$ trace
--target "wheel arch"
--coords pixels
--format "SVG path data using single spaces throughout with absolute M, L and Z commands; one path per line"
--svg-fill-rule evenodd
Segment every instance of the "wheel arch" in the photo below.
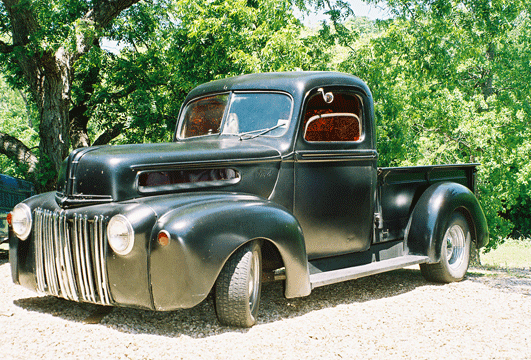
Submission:
M 429 256 L 431 264 L 440 261 L 442 241 L 447 224 L 452 214 L 457 211 L 463 214 L 467 221 L 471 231 L 472 240 L 478 248 L 485 246 L 488 242 L 488 229 L 485 216 L 474 194 L 466 187 L 458 183 L 442 182 L 430 186 L 421 196 L 415 205 L 409 219 L 405 234 L 406 245 L 410 254 L 425 255 Z

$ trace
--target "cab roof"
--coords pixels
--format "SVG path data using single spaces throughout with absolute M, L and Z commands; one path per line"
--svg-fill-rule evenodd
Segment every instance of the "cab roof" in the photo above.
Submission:
M 362 80 L 355 76 L 348 74 L 337 72 L 322 71 L 318 72 L 313 71 L 309 72 L 291 72 L 261 73 L 238 76 L 214 81 L 200 85 L 192 90 L 188 95 L 185 101 L 187 103 L 190 99 L 209 94 L 230 91 L 262 90 L 271 91 L 283 91 L 289 93 L 295 98 L 301 99 L 305 94 L 311 90 L 319 87 L 350 86 L 354 86 L 363 91 L 369 97 L 371 97 L 370 91 L 368 87 Z

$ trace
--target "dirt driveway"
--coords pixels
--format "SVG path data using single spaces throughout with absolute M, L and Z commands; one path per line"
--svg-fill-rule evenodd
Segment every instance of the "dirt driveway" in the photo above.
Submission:
M 291 300 L 283 298 L 281 283 L 265 284 L 258 325 L 246 330 L 222 327 L 217 323 L 210 298 L 195 308 L 166 313 L 116 308 L 109 312 L 107 308 L 89 304 L 80 304 L 47 296 L 40 296 L 12 283 L 6 251 L 0 253 L 0 353 L 4 359 L 205 359 L 509 359 L 531 359 L 531 272 L 527 270 L 491 271 L 472 268 L 464 282 L 446 285 L 425 282 L 417 269 L 406 269 L 321 288 L 315 289 L 309 297 Z

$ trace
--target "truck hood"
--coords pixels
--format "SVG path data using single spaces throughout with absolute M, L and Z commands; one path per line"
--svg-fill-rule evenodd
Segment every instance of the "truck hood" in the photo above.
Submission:
M 114 201 L 122 201 L 148 195 L 173 192 L 196 191 L 214 188 L 218 191 L 225 187 L 231 191 L 245 191 L 266 197 L 274 186 L 280 165 L 281 155 L 277 149 L 236 139 L 218 139 L 214 141 L 210 140 L 156 144 L 146 144 L 94 147 L 83 148 L 72 152 L 64 162 L 59 176 L 56 199 L 60 206 L 69 207 Z M 196 180 L 205 172 L 219 174 L 200 180 Z M 266 183 L 256 184 L 256 179 L 262 179 Z

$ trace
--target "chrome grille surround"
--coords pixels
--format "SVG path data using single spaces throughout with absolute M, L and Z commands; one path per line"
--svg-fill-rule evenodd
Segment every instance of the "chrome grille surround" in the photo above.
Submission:
M 106 264 L 107 242 L 104 216 L 96 216 L 90 219 L 85 215 L 77 214 L 67 216 L 65 210 L 53 211 L 37 208 L 34 212 L 34 231 L 36 278 L 38 291 L 71 300 L 95 303 L 105 305 L 110 305 L 112 301 L 108 284 Z

